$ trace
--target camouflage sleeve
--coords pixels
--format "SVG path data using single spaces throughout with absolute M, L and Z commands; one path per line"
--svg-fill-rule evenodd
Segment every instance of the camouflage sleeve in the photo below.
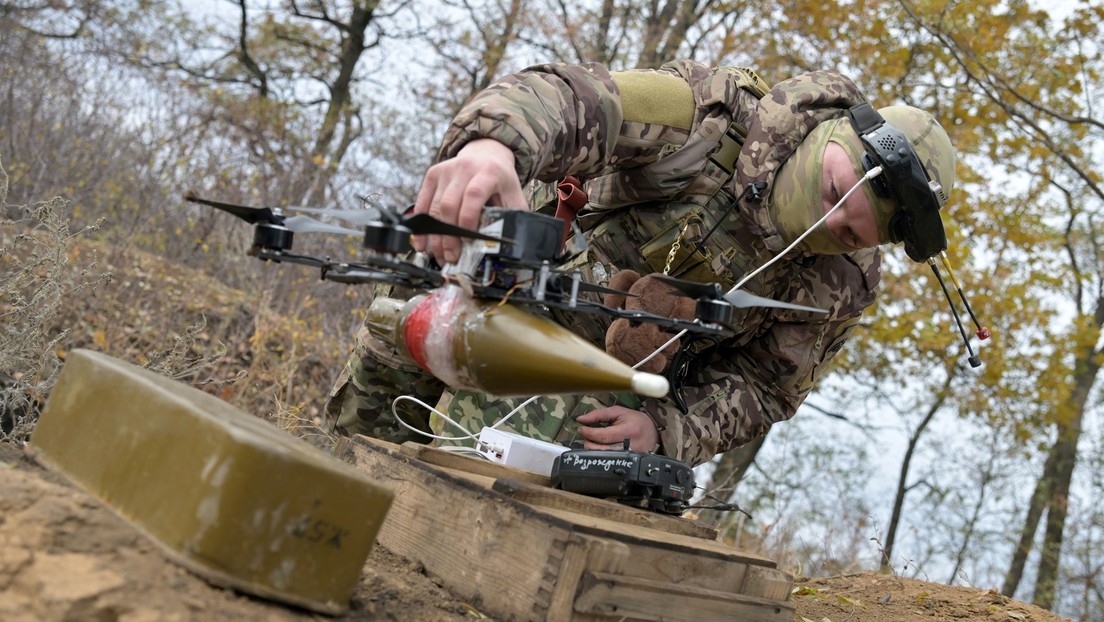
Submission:
M 647 400 L 642 407 L 658 425 L 664 454 L 694 465 L 703 463 L 720 453 L 764 435 L 774 423 L 791 418 L 857 324 L 863 310 L 873 303 L 880 276 L 880 253 L 876 248 L 847 255 L 823 256 L 802 273 L 802 284 L 812 297 L 802 304 L 811 304 L 831 309 L 827 318 L 803 312 L 777 310 L 769 315 L 758 335 L 742 347 L 720 348 L 703 368 L 686 381 L 683 392 L 689 411 L 685 416 L 668 400 Z
M 600 64 L 590 63 L 584 65 L 550 64 L 536 66 L 506 77 L 475 96 L 458 114 L 447 131 L 438 156 L 438 160 L 453 157 L 467 143 L 478 138 L 493 138 L 510 147 L 515 152 L 517 172 L 523 184 L 534 179 L 553 182 L 570 174 L 586 176 L 604 168 L 614 150 L 622 123 L 622 115 L 616 86 L 606 68 Z

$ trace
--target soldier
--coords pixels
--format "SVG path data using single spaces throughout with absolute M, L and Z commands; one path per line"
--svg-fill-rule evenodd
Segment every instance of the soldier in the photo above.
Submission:
M 921 189 L 899 187 L 902 176 L 879 175 L 855 189 L 821 226 L 813 227 L 878 162 L 855 128 L 874 114 L 854 82 L 837 72 L 819 71 L 792 78 L 769 89 L 752 70 L 678 61 L 654 70 L 611 72 L 599 64 L 538 66 L 507 77 L 473 98 L 459 113 L 446 133 L 437 162 L 427 172 L 414 209 L 469 228 L 477 228 L 483 205 L 526 206 L 525 184 L 579 178 L 588 200 L 576 217 L 589 247 L 569 262 L 594 282 L 606 285 L 618 272 L 655 273 L 731 287 L 813 228 L 794 250 L 746 282 L 742 289 L 776 300 L 828 309 L 828 314 L 765 308 L 737 309 L 733 336 L 718 342 L 699 340 L 684 343 L 678 384 L 664 400 L 627 394 L 542 397 L 512 418 L 508 427 L 526 435 L 591 449 L 620 447 L 626 437 L 637 451 L 656 451 L 694 465 L 765 434 L 773 423 L 791 418 L 874 298 L 880 277 L 880 244 L 904 241 L 910 257 L 921 262 L 946 246 L 939 213 L 954 182 L 954 152 L 946 134 L 930 114 L 904 105 L 879 110 L 887 125 L 902 131 L 931 184 Z M 519 400 L 501 400 L 471 391 L 448 392 L 441 382 L 400 360 L 393 349 L 362 330 L 350 362 L 335 387 L 326 411 L 339 430 L 401 441 L 426 439 L 395 425 L 390 404 L 397 395 L 414 395 L 433 405 L 440 400 L 450 417 L 476 432 L 512 410 Z M 567 313 L 559 319 L 601 347 L 610 322 L 597 316 Z M 461 240 L 433 235 L 417 239 L 414 245 L 446 263 L 458 260 Z M 427 430 L 429 413 L 407 402 L 395 407 L 403 420 Z M 919 195 L 935 213 L 903 208 Z

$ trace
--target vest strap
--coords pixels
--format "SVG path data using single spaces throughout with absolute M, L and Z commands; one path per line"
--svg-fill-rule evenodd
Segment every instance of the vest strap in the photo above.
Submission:
M 708 158 L 729 175 L 733 174 L 738 157 L 747 134 L 746 128 L 733 121 L 719 141 L 717 146 Z

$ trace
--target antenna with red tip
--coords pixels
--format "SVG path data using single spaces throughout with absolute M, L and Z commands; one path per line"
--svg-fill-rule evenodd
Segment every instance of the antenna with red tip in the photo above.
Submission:
M 926 260 L 931 267 L 947 299 L 957 326 L 966 346 L 969 356 L 968 360 L 971 366 L 976 368 L 981 365 L 980 357 L 974 352 L 964 329 L 957 309 L 950 295 L 943 278 L 933 257 Z M 967 312 L 977 329 L 976 334 L 979 340 L 987 340 L 991 334 L 988 328 L 981 325 L 977 319 L 956 277 L 945 252 L 940 252 L 940 258 L 952 281 Z
M 971 319 L 977 329 L 976 334 L 979 339 L 983 341 L 988 339 L 991 335 L 989 328 L 981 325 L 977 319 L 964 293 L 962 288 L 955 275 L 945 251 L 940 253 L 940 258 L 952 281 Z

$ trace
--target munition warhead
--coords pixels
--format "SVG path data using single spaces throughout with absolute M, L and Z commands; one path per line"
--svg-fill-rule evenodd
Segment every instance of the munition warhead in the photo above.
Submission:
M 514 396 L 630 391 L 649 397 L 664 397 L 670 385 L 663 376 L 636 371 L 575 334 L 550 320 L 528 313 L 512 305 L 473 299 L 459 287 L 449 286 L 405 301 L 378 297 L 369 308 L 367 324 L 371 334 L 392 344 L 407 358 L 452 387 L 478 390 L 505 397 Z

